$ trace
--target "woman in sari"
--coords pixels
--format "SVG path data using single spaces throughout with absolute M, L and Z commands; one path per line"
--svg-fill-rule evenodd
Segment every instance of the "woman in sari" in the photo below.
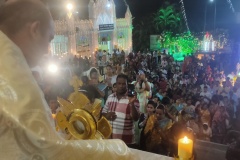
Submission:
M 165 116 L 165 110 L 163 105 L 159 105 L 156 109 L 155 114 L 149 117 L 148 121 L 144 130 L 144 134 L 146 138 L 145 140 L 146 145 L 146 149 L 147 151 L 155 153 L 164 155 L 168 155 L 168 137 L 167 139 L 168 132 L 172 125 L 172 121 Z
M 145 76 L 145 73 L 143 71 L 139 71 L 139 77 L 138 75 L 137 81 L 133 82 L 133 83 L 135 86 L 135 90 L 137 93 L 137 99 L 139 100 L 140 106 L 140 112 L 142 113 L 146 113 L 146 109 L 145 107 L 148 101 L 148 93 L 150 90 L 150 84 L 147 80 Z

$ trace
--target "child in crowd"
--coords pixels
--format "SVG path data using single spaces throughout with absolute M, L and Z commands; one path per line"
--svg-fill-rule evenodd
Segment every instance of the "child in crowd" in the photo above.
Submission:
M 158 106 L 161 102 L 160 98 L 158 96 L 154 95 L 152 99 L 157 105 Z

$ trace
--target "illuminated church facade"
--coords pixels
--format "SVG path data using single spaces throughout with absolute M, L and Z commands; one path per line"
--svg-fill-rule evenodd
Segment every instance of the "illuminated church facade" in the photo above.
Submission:
M 125 53 L 129 53 L 132 49 L 132 16 L 130 10 L 128 6 L 127 7 L 124 18 L 116 18 L 115 4 L 113 0 L 95 0 L 97 1 L 90 0 L 88 7 L 89 19 L 85 20 L 75 19 L 74 16 L 69 16 L 64 20 L 55 20 L 55 30 L 56 34 L 55 37 L 51 43 L 50 50 L 51 54 L 57 56 L 63 56 L 67 54 L 80 56 L 85 58 L 85 56 L 90 57 L 98 51 L 106 50 L 108 53 L 112 54 L 114 50 L 118 49 L 121 51 L 122 49 Z

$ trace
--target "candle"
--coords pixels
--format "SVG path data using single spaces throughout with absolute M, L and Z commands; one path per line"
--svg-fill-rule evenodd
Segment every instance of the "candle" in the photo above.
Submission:
M 187 160 L 191 158 L 192 156 L 193 142 L 190 138 L 189 140 L 186 136 L 184 138 L 180 139 L 179 138 L 178 145 L 178 155 L 180 160 L 183 159 L 187 159 Z

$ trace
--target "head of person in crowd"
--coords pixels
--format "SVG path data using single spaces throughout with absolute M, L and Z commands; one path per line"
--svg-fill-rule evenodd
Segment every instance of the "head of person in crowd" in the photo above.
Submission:
M 201 107 L 201 109 L 205 111 L 206 110 L 208 109 L 208 104 L 207 103 L 203 103 Z
M 162 93 L 162 96 L 165 97 L 167 96 L 167 91 L 165 89 Z
M 186 84 L 182 84 L 182 85 L 181 89 L 185 91 L 187 88 Z
M 85 76 L 87 76 L 89 81 L 89 84 L 92 85 L 97 85 L 99 82 L 99 75 L 100 75 L 98 71 L 95 67 L 91 67 L 88 71 L 85 72 Z
M 117 95 L 122 95 L 126 94 L 127 90 L 127 83 L 128 85 L 127 80 L 127 76 L 123 74 L 119 74 L 116 79 L 116 91 Z
M 111 65 L 107 65 L 106 68 L 106 74 L 108 75 L 112 75 L 113 73 L 113 69 Z
M 91 103 L 95 103 L 94 102 L 96 98 L 100 99 L 101 97 L 101 96 L 97 90 L 95 86 L 91 85 L 84 85 L 86 86 L 82 86 L 79 90 L 79 92 L 80 92 L 87 96 L 87 97 L 90 101 Z
M 155 112 L 157 120 L 161 120 L 165 118 L 165 109 L 164 105 L 160 104 L 160 105 L 156 107 L 156 111 Z
M 197 93 L 200 93 L 201 91 L 201 86 L 197 86 Z
M 180 123 L 186 124 L 192 117 L 192 116 L 185 111 L 183 111 L 185 110 L 181 111 L 180 116 L 181 116 Z
M 223 105 L 221 103 L 223 102 L 224 98 L 224 96 L 222 95 L 218 95 L 219 103 L 219 105 Z
M 228 104 L 229 102 L 228 96 L 224 96 L 223 98 L 223 102 L 224 104 Z
M 219 97 L 218 95 L 213 95 L 211 99 L 211 104 L 215 105 L 220 103 L 219 102 L 219 100 L 220 102 Z
M 165 107 L 166 106 L 170 105 L 171 101 L 169 97 L 165 97 L 162 99 L 162 103 Z
M 189 96 L 186 100 L 187 106 L 193 105 L 192 104 L 192 98 L 190 97 Z
M 155 102 L 151 100 L 149 101 L 148 102 L 146 108 L 148 115 L 152 115 L 154 113 L 157 106 L 157 102 L 156 104 Z
M 159 97 L 155 95 L 154 95 L 152 99 L 153 102 L 157 104 L 159 104 L 161 101 Z
M 140 79 L 138 80 L 144 80 L 146 77 L 145 73 L 143 72 L 145 71 L 139 70 L 138 74 L 139 74 L 138 78 Z
M 184 101 L 183 98 L 180 97 L 176 99 L 176 105 L 183 104 Z
M 208 88 L 205 84 L 203 91 L 205 93 L 207 93 L 208 92 Z
M 19 0 L 17 1 L 11 1 L 7 2 L 1 6 L 0 11 L 0 30 L 12 41 L 20 48 L 27 62 L 30 67 L 34 67 L 38 65 L 38 63 L 43 56 L 43 55 L 48 53 L 49 43 L 53 39 L 54 35 L 54 24 L 53 20 L 49 11 L 46 7 L 41 1 L 27 0 Z

